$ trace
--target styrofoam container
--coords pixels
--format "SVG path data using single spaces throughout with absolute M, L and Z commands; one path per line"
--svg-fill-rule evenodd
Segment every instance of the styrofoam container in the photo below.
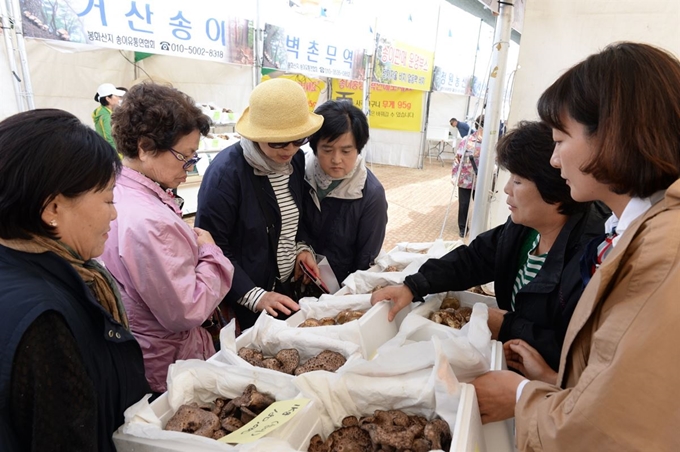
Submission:
M 482 425 L 482 430 L 484 435 L 488 452 L 515 452 L 514 418 L 506 420 Z M 493 341 L 492 347 L 491 366 L 491 370 L 507 370 L 502 342 Z
M 486 451 L 490 452 L 498 450 L 488 448 L 486 444 L 486 436 L 483 428 L 474 386 L 469 384 L 461 383 L 461 390 L 456 423 L 452 431 L 452 440 L 450 452 L 482 452 Z
M 187 443 L 182 443 L 166 440 L 143 438 L 126 434 L 114 432 L 113 439 L 118 452 L 183 452 L 224 451 L 224 444 L 216 441 L 213 448 L 202 443 L 195 446 Z M 316 425 L 320 423 L 318 412 L 318 406 L 312 401 L 285 425 L 267 435 L 266 438 L 276 438 L 284 440 L 295 450 L 307 450 L 312 435 L 311 430 L 320 428 Z M 161 421 L 163 428 L 174 413 L 168 401 L 167 393 L 165 393 L 149 405 Z M 193 436 L 186 433 L 188 437 Z
M 356 321 L 359 327 L 361 353 L 364 358 L 369 360 L 374 357 L 378 348 L 396 335 L 403 320 L 410 311 L 410 309 L 402 309 L 391 323 L 388 319 L 388 315 L 391 305 L 388 303 L 378 303 L 370 308 L 365 314 Z M 305 320 L 305 315 L 301 310 L 286 320 L 289 327 L 296 327 Z M 324 328 L 333 328 L 333 326 L 328 326 Z

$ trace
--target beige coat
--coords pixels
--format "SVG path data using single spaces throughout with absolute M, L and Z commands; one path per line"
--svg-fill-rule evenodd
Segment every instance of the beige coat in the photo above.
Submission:
M 562 350 L 558 380 L 559 387 L 539 382 L 526 384 L 515 411 L 517 444 L 520 451 L 680 451 L 680 179 L 667 190 L 665 197 L 629 226 L 585 290 L 571 319 Z

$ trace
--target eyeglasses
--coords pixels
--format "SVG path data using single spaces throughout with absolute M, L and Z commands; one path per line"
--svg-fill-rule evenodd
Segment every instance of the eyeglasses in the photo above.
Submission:
M 267 143 L 269 147 L 276 149 L 282 149 L 286 147 L 290 144 L 292 144 L 297 147 L 299 147 L 309 142 L 309 137 L 306 137 L 301 139 L 293 141 L 277 143 Z
M 175 156 L 178 161 L 184 162 L 183 167 L 184 170 L 188 170 L 192 166 L 196 164 L 201 158 L 195 152 L 193 157 L 187 159 L 185 156 L 172 148 L 167 149 Z

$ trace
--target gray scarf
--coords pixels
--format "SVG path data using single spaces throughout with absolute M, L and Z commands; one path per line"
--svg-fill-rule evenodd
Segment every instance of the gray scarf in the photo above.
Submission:
M 278 163 L 266 156 L 257 143 L 243 137 L 242 137 L 240 142 L 244 152 L 243 153 L 245 159 L 250 166 L 254 168 L 254 173 L 258 176 L 281 175 L 291 175 L 293 172 L 293 167 L 291 163 Z

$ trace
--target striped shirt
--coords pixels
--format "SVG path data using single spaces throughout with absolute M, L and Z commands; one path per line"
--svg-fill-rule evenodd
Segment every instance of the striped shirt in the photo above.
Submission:
M 534 279 L 542 267 L 547 256 L 547 253 L 537 256 L 532 254 L 536 249 L 540 241 L 540 234 L 537 234 L 526 257 L 526 260 L 519 270 L 513 286 L 511 302 L 511 309 L 515 311 L 515 298 L 517 293 Z
M 274 191 L 281 215 L 281 230 L 277 246 L 277 263 L 281 282 L 285 281 L 289 278 L 293 271 L 296 260 L 297 253 L 301 251 L 296 243 L 296 238 L 298 226 L 299 210 L 293 199 L 288 186 L 289 176 L 277 174 L 268 176 L 270 182 Z M 268 290 L 271 291 L 273 287 L 266 290 L 259 287 L 254 287 L 241 298 L 238 302 L 253 311 L 256 311 L 256 306 L 260 299 Z

